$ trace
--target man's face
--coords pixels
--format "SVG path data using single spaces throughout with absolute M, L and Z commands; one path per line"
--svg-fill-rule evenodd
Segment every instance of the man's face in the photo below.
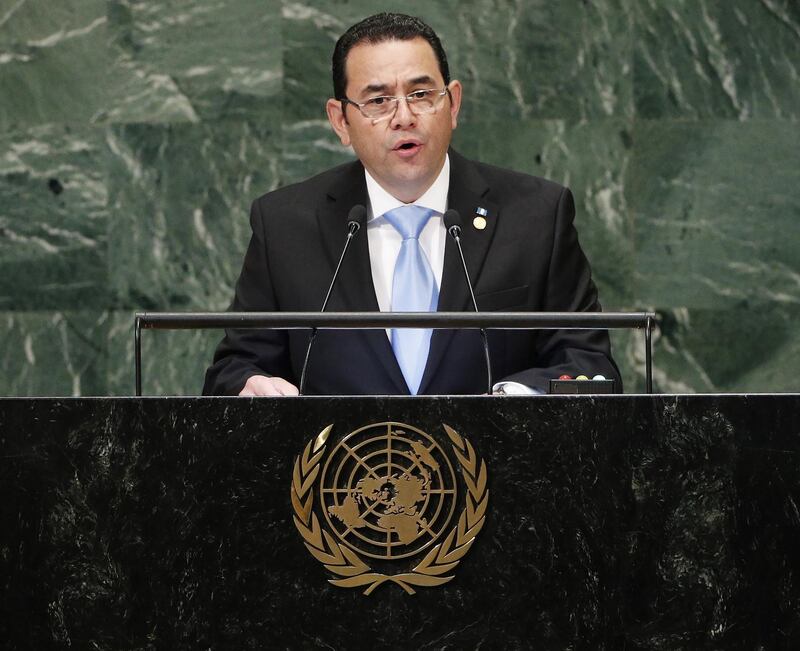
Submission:
M 344 146 L 352 146 L 364 166 L 380 185 L 392 195 L 406 203 L 415 201 L 429 188 L 441 170 L 451 138 L 452 130 L 456 127 L 461 98 L 461 83 L 453 80 L 449 86 L 451 99 L 445 96 L 434 113 L 415 115 L 402 99 L 392 117 L 376 122 L 363 116 L 356 106 L 346 105 L 344 112 L 339 100 L 329 99 L 327 105 L 328 118 Z M 423 38 L 410 40 L 393 40 L 375 44 L 359 44 L 351 49 L 346 60 L 347 86 L 346 91 L 348 99 L 361 103 L 377 95 L 404 96 L 416 90 L 445 87 L 434 51 Z

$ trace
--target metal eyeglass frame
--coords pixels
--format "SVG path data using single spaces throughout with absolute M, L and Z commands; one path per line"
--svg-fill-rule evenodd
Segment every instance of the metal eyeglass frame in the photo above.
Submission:
M 450 95 L 449 85 L 440 90 L 438 89 L 421 89 L 405 95 L 395 96 L 379 96 L 371 99 L 370 101 L 381 98 L 394 103 L 394 108 L 384 115 L 375 117 L 367 115 L 362 108 L 370 102 L 358 103 L 346 97 L 338 99 L 341 103 L 343 113 L 347 104 L 351 104 L 355 106 L 364 117 L 373 121 L 373 123 L 382 121 L 393 116 L 396 112 L 401 99 L 405 99 L 410 111 L 415 115 L 428 114 L 433 113 L 437 108 L 436 104 L 440 98 L 446 95 Z M 414 93 L 435 91 L 437 94 L 434 99 L 434 106 L 432 110 L 420 113 L 414 110 L 415 101 L 411 99 Z

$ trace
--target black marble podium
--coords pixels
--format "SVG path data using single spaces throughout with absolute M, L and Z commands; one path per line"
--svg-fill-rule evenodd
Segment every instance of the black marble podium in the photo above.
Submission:
M 679 396 L 224 399 L 0 399 L 0 584 L 2 588 L 0 643 L 4 648 L 147 649 L 470 649 L 774 649 L 800 646 L 800 395 L 731 395 L 727 396 Z M 332 438 L 371 422 L 400 421 L 436 433 L 447 423 L 467 437 L 487 464 L 491 498 L 485 527 L 448 584 L 409 595 L 395 585 L 383 585 L 370 594 L 329 585 L 330 573 L 307 552 L 293 523 L 290 490 L 294 458 L 321 429 L 333 422 Z

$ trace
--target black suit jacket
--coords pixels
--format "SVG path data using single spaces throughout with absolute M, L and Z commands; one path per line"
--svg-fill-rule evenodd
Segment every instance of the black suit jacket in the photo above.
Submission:
M 450 150 L 451 173 L 448 202 L 463 218 L 462 244 L 480 311 L 600 311 L 596 289 L 573 225 L 574 203 L 569 190 L 547 180 L 467 160 Z M 348 213 L 353 205 L 369 203 L 363 167 L 358 161 L 330 170 L 301 183 L 266 194 L 255 201 L 250 212 L 252 235 L 230 309 L 236 311 L 319 311 L 347 232 Z M 563 374 L 600 374 L 620 380 L 612 358 L 606 331 L 499 331 L 488 332 L 494 379 L 520 382 L 546 391 L 549 379 Z M 322 331 L 317 336 L 307 374 L 307 394 L 405 394 L 409 392 L 384 330 Z M 298 384 L 308 338 L 305 331 L 228 330 L 206 375 L 204 394 L 237 395 L 251 374 L 276 375 Z M 438 330 L 433 333 L 429 356 L 419 394 L 479 394 L 485 392 L 485 362 L 479 333 L 473 330 L 453 331 Z M 364 230 L 353 240 L 328 306 L 328 311 L 379 311 L 372 280 L 367 235 Z M 472 311 L 455 244 L 447 238 L 439 300 L 439 311 Z M 479 207 L 488 211 L 486 229 L 476 230 L 471 223 Z

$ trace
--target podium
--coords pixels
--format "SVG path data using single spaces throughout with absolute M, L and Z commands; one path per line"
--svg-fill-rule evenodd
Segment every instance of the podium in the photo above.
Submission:
M 0 637 L 9 648 L 186 649 L 504 648 L 509 649 L 791 648 L 800 639 L 800 396 L 793 395 L 308 398 L 257 399 L 221 398 L 0 399 L 2 615 Z M 296 525 L 297 509 L 291 497 L 297 459 L 328 425 L 327 449 L 358 428 L 388 422 L 418 428 L 447 447 L 446 424 L 470 443 L 487 473 L 485 522 L 443 586 L 415 586 L 413 595 L 391 580 L 364 595 L 365 587 L 339 587 L 329 582 L 341 578 L 311 554 Z M 333 525 L 320 514 L 319 521 L 337 541 Z M 455 527 L 461 502 L 448 526 Z

